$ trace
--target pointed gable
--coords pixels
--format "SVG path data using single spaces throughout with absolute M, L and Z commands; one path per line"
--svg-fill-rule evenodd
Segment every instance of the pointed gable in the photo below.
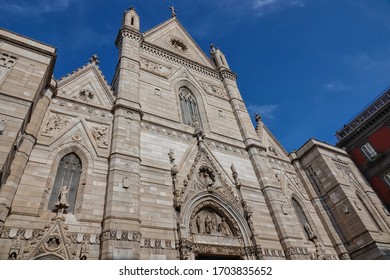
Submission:
M 215 68 L 215 67 L 208 57 L 196 43 L 188 33 L 179 22 L 176 17 L 174 17 L 149 30 L 144 33 L 144 41 L 160 47 L 167 50 L 203 65 L 210 68 Z
M 96 106 L 110 110 L 114 102 L 114 97 L 111 89 L 97 64 L 93 62 L 91 62 L 63 78 L 58 83 L 58 96 L 78 101 L 79 102 Z

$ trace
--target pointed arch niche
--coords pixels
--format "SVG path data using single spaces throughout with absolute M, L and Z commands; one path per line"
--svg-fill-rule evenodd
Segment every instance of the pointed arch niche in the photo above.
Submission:
M 73 213 L 74 209 L 82 171 L 82 164 L 80 158 L 73 152 L 64 156 L 60 161 L 58 166 L 57 171 L 48 205 L 48 210 L 52 211 L 56 209 L 55 205 L 58 200 L 61 190 L 62 186 L 67 186 L 68 190 L 67 200 L 70 208 L 66 209 L 67 213 Z
M 66 212 L 69 214 L 79 214 L 82 205 L 84 188 L 86 184 L 88 176 L 92 171 L 93 167 L 93 163 L 91 155 L 85 147 L 78 143 L 74 145 L 64 144 L 59 146 L 53 150 L 48 159 L 48 163 L 50 163 L 51 167 L 48 178 L 46 182 L 46 191 L 40 207 L 41 214 L 46 212 L 55 210 L 54 204 L 57 202 L 59 195 L 59 190 L 63 185 L 71 183 L 69 186 L 68 199 L 69 207 Z M 72 184 L 74 189 L 70 189 Z M 77 177 L 79 178 L 77 182 Z
M 187 87 L 182 87 L 180 88 L 179 89 L 179 99 L 181 112 L 182 122 L 184 124 L 189 125 L 193 127 L 197 127 L 202 128 L 202 123 L 199 111 L 197 102 L 194 96 Z
M 295 195 L 291 198 L 291 203 L 293 208 L 296 215 L 307 240 L 312 240 L 312 239 L 317 237 L 313 230 L 312 224 L 309 220 L 302 206 L 302 203 L 300 203 Z

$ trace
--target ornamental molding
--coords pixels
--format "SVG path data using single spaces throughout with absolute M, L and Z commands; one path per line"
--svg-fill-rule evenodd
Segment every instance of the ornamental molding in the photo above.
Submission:
M 70 110 L 71 109 L 75 112 L 81 112 L 89 115 L 93 118 L 99 117 L 104 118 L 112 119 L 113 118 L 113 114 L 108 110 L 103 109 L 92 104 L 85 105 L 87 104 L 83 103 L 80 103 L 76 101 L 74 102 L 67 100 L 65 100 L 57 98 L 53 98 L 51 102 L 57 106 L 66 110 Z
M 199 82 L 202 87 L 206 93 L 225 100 L 228 100 L 228 96 L 226 91 L 222 88 L 213 84 L 211 84 L 205 81 L 199 80 Z
M 142 34 L 129 28 L 124 28 L 120 30 L 116 39 L 115 44 L 118 47 L 116 48 L 120 48 L 121 45 L 124 37 L 128 38 L 133 41 L 139 43 L 143 40 L 143 38 Z
M 50 225 L 43 229 L 28 229 L 24 228 L 6 227 L 0 228 L 0 238 L 9 239 L 14 239 L 18 238 L 22 241 L 32 241 L 40 236 Z M 86 241 L 92 244 L 99 245 L 99 234 L 93 233 L 82 233 L 68 232 L 71 243 L 77 244 L 81 244 Z M 67 228 L 64 224 L 62 227 Z
M 168 128 L 154 124 L 142 123 L 141 125 L 144 129 L 152 131 L 155 133 L 177 139 L 183 140 L 188 142 L 192 142 L 193 138 L 192 134 L 170 128 Z M 247 156 L 248 154 L 246 150 L 242 148 L 224 143 L 219 141 L 206 139 L 204 142 L 208 147 L 219 151 L 232 153 L 233 154 L 243 156 Z
M 142 234 L 141 233 L 136 231 L 134 232 L 130 231 L 114 230 L 104 230 L 100 236 L 100 240 L 101 242 L 109 240 L 116 240 L 129 241 L 136 242 L 140 243 L 141 241 Z
M 145 58 L 141 58 L 141 69 L 142 69 L 146 71 L 163 77 L 166 78 L 172 73 L 174 69 L 172 67 L 168 66 L 149 60 Z
M 291 247 L 285 250 L 285 256 L 288 257 L 294 255 L 302 255 L 309 256 L 310 254 L 308 252 L 308 248 L 302 247 Z
M 109 240 L 123 241 L 127 241 L 140 243 L 140 247 L 143 248 L 161 249 L 172 250 L 176 249 L 175 246 L 175 241 L 149 238 L 143 238 L 142 233 L 137 231 L 111 230 L 107 230 L 102 233 L 100 238 L 101 242 Z
M 143 52 L 154 56 L 164 60 L 168 62 L 179 66 L 183 66 L 198 73 L 213 79 L 220 81 L 222 81 L 222 78 L 219 72 L 190 60 L 187 59 L 171 52 L 160 48 L 146 42 L 142 42 L 140 49 Z
M 267 155 L 268 157 L 268 159 L 271 164 L 280 166 L 286 168 L 290 169 L 294 169 L 293 164 L 292 166 L 291 162 L 283 160 L 284 159 L 274 158 L 269 156 L 271 155 Z

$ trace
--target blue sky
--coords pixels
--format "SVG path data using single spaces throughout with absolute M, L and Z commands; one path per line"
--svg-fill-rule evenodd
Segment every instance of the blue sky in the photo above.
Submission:
M 110 82 L 117 60 L 117 50 L 114 43 L 121 22 L 123 11 L 133 5 L 141 18 L 141 31 L 145 31 L 170 17 L 169 5 L 175 6 L 179 20 L 203 50 L 207 53 L 211 42 L 220 48 L 226 56 L 231 69 L 238 74 L 238 84 L 251 116 L 256 112 L 261 114 L 265 123 L 288 151 L 300 148 L 310 137 L 332 144 L 336 143 L 335 132 L 390 85 L 390 0 L 221 0 L 217 1 L 203 0 L 112 0 L 0 0 L 0 26 L 57 47 L 58 56 L 55 71 L 56 78 L 63 76 L 86 63 L 93 54 L 98 53 L 102 71 Z

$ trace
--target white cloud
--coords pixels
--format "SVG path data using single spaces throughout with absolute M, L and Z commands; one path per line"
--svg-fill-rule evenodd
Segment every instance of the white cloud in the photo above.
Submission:
M 325 85 L 325 89 L 331 92 L 340 92 L 349 90 L 349 87 L 340 83 L 335 82 L 331 82 L 326 84 Z
M 29 15 L 37 15 L 45 13 L 64 11 L 76 0 L 39 0 L 35 1 L 23 0 L 14 0 L 10 3 L 5 0 L 0 0 L 0 10 L 2 10 L 12 14 Z
M 252 6 L 256 11 L 258 14 L 263 15 L 273 12 L 279 11 L 294 7 L 304 7 L 306 1 L 302 0 L 252 0 Z
M 274 104 L 263 105 L 249 104 L 247 107 L 248 110 L 251 116 L 252 116 L 256 113 L 263 117 L 263 118 L 274 119 L 274 112 L 277 110 L 278 106 Z

